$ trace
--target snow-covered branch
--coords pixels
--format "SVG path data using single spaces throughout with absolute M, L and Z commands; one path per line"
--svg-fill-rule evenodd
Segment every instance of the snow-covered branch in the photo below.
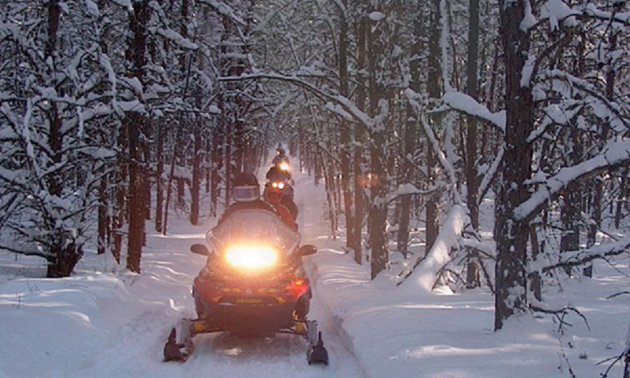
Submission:
M 515 210 L 515 218 L 521 221 L 525 221 L 529 220 L 538 214 L 546 205 L 548 201 L 569 184 L 578 180 L 599 174 L 615 166 L 630 162 L 630 138 L 625 138 L 618 142 L 609 143 L 600 154 L 588 160 L 582 162 L 574 166 L 560 169 L 557 174 L 551 177 L 532 194 L 529 199 L 518 206 Z
M 620 132 L 630 130 L 630 121 L 628 121 L 627 117 L 622 114 L 620 109 L 618 109 L 617 104 L 604 97 L 598 89 L 594 87 L 594 85 L 585 80 L 574 76 L 564 71 L 555 69 L 547 71 L 544 73 L 548 78 L 562 80 L 582 91 L 588 94 L 599 101 L 613 116 L 601 117 L 599 118 L 606 118 L 606 121 L 610 123 L 616 131 Z M 620 122 L 624 130 L 619 130 L 619 127 L 615 127 L 615 123 Z
M 336 112 L 345 117 L 349 115 L 361 123 L 371 132 L 374 127 L 374 120 L 356 106 L 352 101 L 341 95 L 329 93 L 306 81 L 301 79 L 295 75 L 290 76 L 272 73 L 255 73 L 253 74 L 246 74 L 238 76 L 227 76 L 218 78 L 221 81 L 230 81 L 253 80 L 267 79 L 283 81 L 291 83 L 308 91 L 324 101 L 334 103 L 340 106 L 345 113 L 341 113 L 334 106 L 330 107 L 331 110 L 335 109 Z
M 603 259 L 607 257 L 619 255 L 625 253 L 630 253 L 630 236 L 629 236 L 617 241 L 599 245 L 589 248 L 581 250 L 564 252 L 560 254 L 558 262 L 549 266 L 545 266 L 540 269 L 543 272 L 547 272 L 555 269 L 569 267 L 581 266 L 597 259 Z
M 478 102 L 468 95 L 460 92 L 451 91 L 444 94 L 442 98 L 443 104 L 444 105 L 429 112 L 429 113 L 447 110 L 454 110 L 477 118 L 488 122 L 503 132 L 505 132 L 506 112 L 502 111 L 495 113 L 490 112 L 488 108 Z
M 479 186 L 478 193 L 478 201 L 480 205 L 483 199 L 490 188 L 490 185 L 493 179 L 496 175 L 499 167 L 503 159 L 504 152 L 504 148 L 501 147 L 491 166 L 485 174 Z
M 426 135 L 440 163 L 447 173 L 449 183 L 453 196 L 454 202 L 459 205 L 463 203 L 459 192 L 457 188 L 457 181 L 455 171 L 443 152 L 439 147 L 439 143 L 432 129 L 428 123 L 423 112 L 421 110 L 422 107 L 418 101 L 419 95 L 411 89 L 407 88 L 404 93 L 416 114 L 420 119 Z
M 388 203 L 394 201 L 399 197 L 405 195 L 421 195 L 428 196 L 433 194 L 437 192 L 438 190 L 443 189 L 442 185 L 437 185 L 425 190 L 421 190 L 412 184 L 408 183 L 407 184 L 403 184 L 398 187 L 394 192 L 389 193 L 386 200 Z
M 221 15 L 226 17 L 236 24 L 240 26 L 246 26 L 247 24 L 242 18 L 238 16 L 236 12 L 229 6 L 223 2 L 219 2 L 212 0 L 197 0 L 198 3 L 203 4 L 208 6 Z

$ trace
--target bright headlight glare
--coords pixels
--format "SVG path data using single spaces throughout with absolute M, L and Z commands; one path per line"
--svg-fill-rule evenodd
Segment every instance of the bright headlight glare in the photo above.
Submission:
M 280 169 L 284 171 L 288 171 L 289 169 L 290 168 L 288 163 L 284 162 L 283 161 L 280 165 Z
M 236 246 L 229 248 L 226 252 L 226 259 L 229 264 L 235 267 L 241 268 L 252 269 L 265 268 L 273 266 L 277 260 L 277 254 L 275 250 L 269 247 L 263 246 Z

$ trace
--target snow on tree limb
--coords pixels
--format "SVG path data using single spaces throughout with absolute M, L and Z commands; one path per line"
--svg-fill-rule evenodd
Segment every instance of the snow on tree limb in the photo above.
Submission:
M 630 24 L 630 12 L 613 12 L 603 11 L 598 9 L 596 5 L 592 3 L 588 3 L 583 13 L 587 16 L 593 17 L 598 19 L 615 21 L 621 23 L 623 23 L 627 25 Z
M 247 24 L 242 18 L 237 15 L 235 11 L 231 7 L 226 4 L 222 2 L 218 2 L 213 0 L 197 0 L 198 3 L 202 4 L 207 5 L 221 15 L 226 17 L 235 23 L 240 26 L 246 26 Z
M 630 252 L 630 235 L 617 241 L 598 245 L 582 250 L 564 252 L 560 254 L 558 262 L 552 265 L 542 267 L 540 270 L 543 272 L 547 272 L 555 269 L 567 267 L 580 266 L 597 259 L 602 259 L 610 256 L 614 256 Z
M 388 203 L 392 202 L 401 196 L 406 195 L 420 195 L 427 196 L 431 195 L 435 193 L 439 190 L 446 189 L 441 185 L 436 185 L 424 190 L 417 188 L 414 184 L 409 183 L 399 185 L 396 190 L 388 194 L 386 201 Z
M 445 106 L 451 109 L 477 118 L 490 123 L 505 133 L 506 114 L 504 110 L 496 113 L 490 112 L 487 107 L 479 103 L 470 96 L 460 92 L 452 91 L 445 93 L 442 99 Z M 442 107 L 432 111 L 439 111 L 444 109 Z
M 332 105 L 326 106 L 332 111 L 338 112 L 341 116 L 346 117 L 349 115 L 361 123 L 371 132 L 375 124 L 374 120 L 356 106 L 353 102 L 341 95 L 329 93 L 306 81 L 301 79 L 295 74 L 290 76 L 286 75 L 271 73 L 257 73 L 253 74 L 246 74 L 238 76 L 226 76 L 218 78 L 221 81 L 239 81 L 244 80 L 267 79 L 289 82 L 307 90 L 325 102 L 330 102 L 339 105 L 344 112 L 339 112 L 339 109 Z
M 416 293 L 420 290 L 427 293 L 431 292 L 436 281 L 438 272 L 450 261 L 450 249 L 459 245 L 459 239 L 465 225 L 468 221 L 465 209 L 461 206 L 455 205 L 451 209 L 445 222 L 441 227 L 441 230 L 435 241 L 433 246 L 424 259 L 418 266 L 399 286 L 405 290 Z
M 490 184 L 495 176 L 502 161 L 504 153 L 504 149 L 505 148 L 501 147 L 491 166 L 482 179 L 478 189 L 478 201 L 480 205 L 487 192 L 490 188 Z
M 180 47 L 184 49 L 192 50 L 196 50 L 200 47 L 198 45 L 187 38 L 184 38 L 181 34 L 177 32 L 172 29 L 156 28 L 155 32 Z
M 428 123 L 424 114 L 421 110 L 421 106 L 418 100 L 419 96 L 416 92 L 409 88 L 406 88 L 404 92 L 415 113 L 420 119 L 426 135 L 430 143 L 433 150 L 438 158 L 439 162 L 446 171 L 455 204 L 460 205 L 462 202 L 460 194 L 457 188 L 457 178 L 454 169 L 446 157 L 444 153 L 440 148 L 439 143 L 432 129 Z
M 611 126 L 618 132 L 630 130 L 630 124 L 619 108 L 617 103 L 611 101 L 605 98 L 595 86 L 586 80 L 576 77 L 564 71 L 555 69 L 544 72 L 544 75 L 551 79 L 563 80 L 572 86 L 586 93 L 599 101 L 613 116 L 608 118 L 607 122 L 611 123 Z M 615 127 L 619 121 L 625 130 L 620 130 L 620 127 Z
M 531 195 L 529 199 L 519 205 L 515 210 L 515 218 L 520 221 L 530 220 L 535 216 L 546 206 L 547 202 L 561 190 L 571 183 L 581 179 L 599 174 L 608 169 L 614 166 L 630 162 L 630 138 L 625 138 L 620 141 L 609 143 L 599 155 L 571 167 L 566 167 L 559 170 L 558 173 L 548 179 L 544 185 L 540 185 L 536 191 Z
M 544 117 L 539 126 L 531 132 L 527 139 L 527 143 L 532 143 L 540 137 L 545 134 L 545 133 L 551 125 L 570 125 L 573 119 L 579 114 L 583 107 L 572 103 L 562 103 L 560 104 L 551 104 L 542 109 Z
M 484 241 L 472 238 L 467 238 L 465 237 L 461 239 L 460 244 L 463 247 L 476 251 L 486 258 L 494 260 L 496 259 L 496 246 L 492 243 L 488 241 Z

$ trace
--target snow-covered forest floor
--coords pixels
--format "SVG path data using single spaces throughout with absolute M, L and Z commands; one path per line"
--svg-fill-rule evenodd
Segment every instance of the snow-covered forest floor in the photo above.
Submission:
M 222 334 L 196 337 L 197 350 L 186 364 L 162 363 L 162 349 L 170 328 L 182 317 L 194 317 L 194 308 L 189 288 L 206 258 L 188 252 L 191 244 L 202 242 L 205 232 L 214 225 L 215 219 L 208 219 L 200 226 L 190 226 L 185 215 L 174 218 L 167 237 L 150 230 L 143 254 L 141 275 L 131 274 L 116 266 L 110 256 L 98 256 L 91 248 L 70 278 L 44 280 L 45 270 L 41 260 L 4 253 L 0 255 L 0 378 L 113 377 L 335 377 L 572 377 L 599 377 L 610 363 L 597 364 L 623 351 L 629 320 L 630 295 L 610 296 L 629 289 L 629 260 L 617 260 L 616 264 L 596 263 L 593 279 L 572 278 L 559 280 L 557 285 L 546 287 L 543 295 L 548 304 L 559 307 L 570 304 L 587 317 L 588 325 L 579 317 L 571 315 L 565 318 L 564 333 L 558 332 L 559 324 L 550 316 L 539 317 L 525 316 L 514 318 L 499 332 L 493 332 L 494 297 L 485 289 L 453 294 L 447 293 L 422 294 L 396 287 L 393 275 L 382 274 L 374 281 L 370 281 L 369 265 L 357 266 L 343 248 L 343 241 L 329 239 L 329 225 L 323 215 L 325 196 L 323 185 L 315 186 L 312 179 L 299 173 L 296 178 L 296 201 L 300 209 L 299 221 L 304 243 L 315 244 L 319 253 L 305 259 L 315 291 L 310 316 L 318 320 L 331 358 L 331 366 L 308 366 L 305 357 L 306 343 L 300 339 L 284 335 L 273 339 L 244 339 Z M 614 366 L 608 377 L 621 377 L 621 366 Z

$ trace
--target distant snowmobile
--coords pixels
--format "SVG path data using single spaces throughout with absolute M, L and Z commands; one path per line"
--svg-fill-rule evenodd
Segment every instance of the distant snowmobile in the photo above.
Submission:
M 272 161 L 272 169 L 276 169 L 281 172 L 287 175 L 288 179 L 291 179 L 291 175 L 290 171 L 291 169 L 290 162 L 288 158 L 285 153 L 284 149 L 280 145 L 276 150 L 276 154 Z M 268 171 L 267 175 L 267 179 L 270 179 Z
M 212 248 L 210 252 L 204 245 L 196 244 L 191 247 L 192 252 L 208 256 L 207 264 L 194 280 L 192 294 L 195 300 L 197 319 L 183 319 L 178 330 L 173 328 L 164 349 L 164 361 L 185 361 L 194 351 L 193 337 L 198 334 L 224 331 L 240 334 L 267 336 L 279 333 L 298 335 L 305 338 L 309 344 L 307 358 L 309 365 L 315 363 L 328 364 L 328 354 L 323 344 L 321 332 L 317 332 L 317 321 L 307 319 L 311 296 L 310 282 L 302 267 L 301 257 L 316 253 L 317 249 L 311 245 L 298 246 L 301 238 L 299 233 L 289 226 L 274 212 L 261 209 L 243 209 L 231 213 L 206 235 L 206 239 Z

